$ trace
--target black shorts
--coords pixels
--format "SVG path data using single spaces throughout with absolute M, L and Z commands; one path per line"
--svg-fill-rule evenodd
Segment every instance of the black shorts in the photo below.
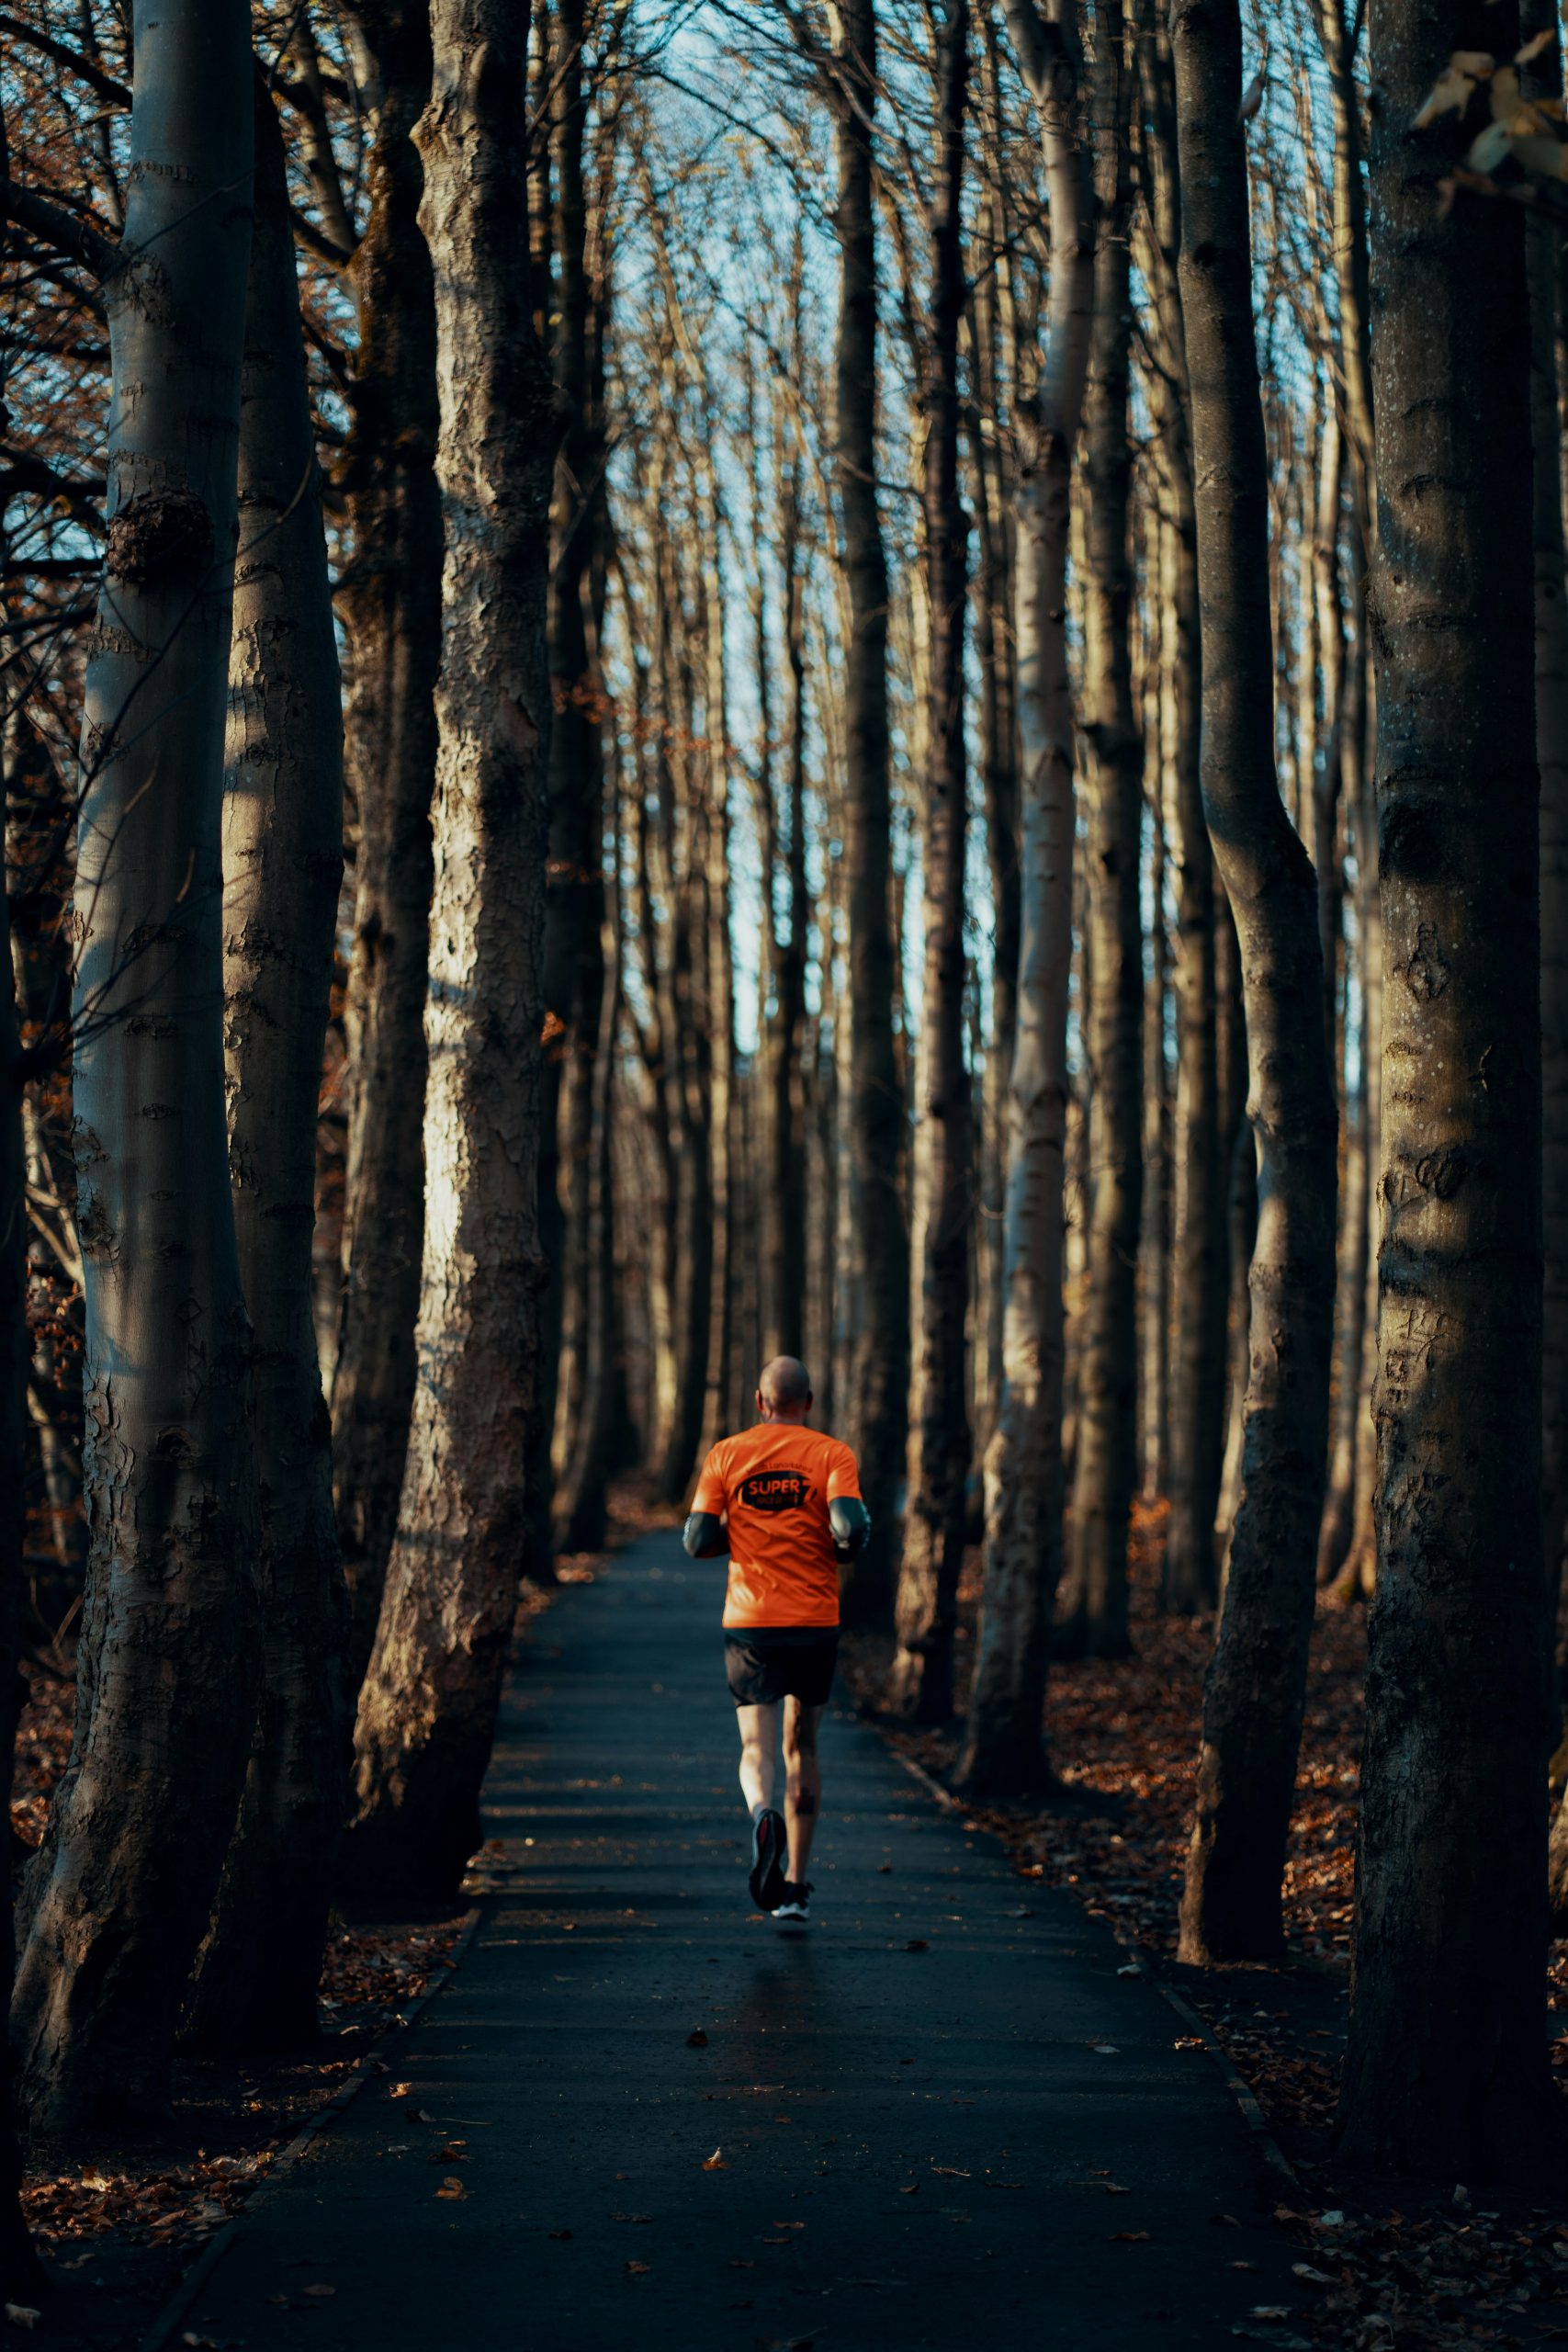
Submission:
M 737 1628 L 725 1630 L 726 1671 L 730 1692 L 736 1705 L 775 1704 L 787 1695 L 813 1707 L 827 1704 L 833 1680 L 839 1640 L 839 1627 Z

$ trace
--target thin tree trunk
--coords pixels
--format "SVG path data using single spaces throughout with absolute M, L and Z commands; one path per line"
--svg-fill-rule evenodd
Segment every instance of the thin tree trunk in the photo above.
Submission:
M 352 553 L 339 590 L 346 639 L 345 765 L 354 827 L 355 908 L 345 1017 L 352 1090 L 345 1177 L 343 1317 L 332 1398 L 338 1522 L 351 1607 L 348 1665 L 351 1701 L 370 1656 L 397 1517 L 413 1393 L 424 1190 L 423 1128 L 426 1057 L 423 1026 L 432 881 L 430 812 L 436 744 L 434 696 L 441 639 L 442 511 L 434 469 L 437 421 L 434 296 L 430 258 L 417 219 L 423 175 L 411 134 L 431 91 L 428 0 L 356 0 L 355 19 L 374 57 L 380 93 L 367 166 L 368 221 L 354 263 L 361 330 L 351 398 L 353 429 L 340 474 Z
M 1251 1336 L 1242 1468 L 1219 1638 L 1206 1684 L 1196 1814 L 1181 1911 L 1181 1952 L 1188 1961 L 1269 1957 L 1282 1947 L 1280 1888 L 1303 1701 L 1325 1461 L 1335 1261 L 1336 1115 L 1323 1023 L 1315 876 L 1278 797 L 1268 610 L 1257 590 L 1267 571 L 1267 464 L 1254 345 L 1239 10 L 1236 0 L 1179 0 L 1172 18 L 1182 196 L 1180 280 L 1192 402 L 1203 658 L 1202 783 L 1205 814 L 1238 935 L 1250 1079 L 1249 1112 L 1260 1160 L 1258 1235 L 1250 1270 Z
M 1006 1225 L 1005 1381 L 998 1423 L 987 1457 L 985 1588 L 960 1779 L 969 1791 L 1010 1793 L 1038 1783 L 1045 1769 L 1042 1724 L 1048 1637 L 1060 1556 L 1062 1493 L 1063 1199 L 1068 1083 L 1066 1027 L 1072 933 L 1073 736 L 1065 630 L 1072 462 L 1081 416 L 1094 287 L 1094 201 L 1089 163 L 1078 123 L 1078 47 L 1076 12 L 1044 21 L 1032 0 L 1009 0 L 1008 25 L 1039 117 L 1049 196 L 1053 248 L 1048 321 L 1038 390 L 1020 406 L 1021 465 L 1017 495 L 1018 673 L 1021 752 L 1021 924 L 1017 1043 L 1010 1076 Z
M 1371 157 L 1378 521 L 1368 615 L 1376 667 L 1381 879 L 1385 952 L 1376 1590 L 1371 1614 L 1351 2008 L 1339 2117 L 1340 2143 L 1355 2161 L 1453 2180 L 1562 2177 L 1566 2135 L 1547 2059 L 1545 1863 L 1549 1666 L 1540 1518 L 1541 1222 L 1538 811 L 1530 545 L 1529 299 L 1523 217 L 1511 206 L 1462 199 L 1442 219 L 1435 189 L 1472 135 L 1452 119 L 1416 130 L 1413 121 L 1456 46 L 1508 45 L 1508 29 L 1470 1 L 1435 15 L 1417 0 L 1372 0 L 1369 62 L 1379 97 Z
M 433 0 L 433 96 L 418 130 L 426 188 L 420 213 L 435 274 L 441 429 L 437 462 L 446 532 L 431 972 L 425 1031 L 431 1065 L 424 1132 L 428 1207 L 418 1341 L 420 1365 L 399 1522 L 378 1637 L 359 1704 L 350 1862 L 355 1884 L 449 1895 L 478 1840 L 479 1803 L 514 1612 L 526 1511 L 525 1472 L 539 1405 L 537 1153 L 542 1104 L 542 963 L 549 696 L 545 638 L 548 506 L 555 454 L 552 384 L 530 324 L 522 139 L 529 8 L 514 0 Z
M 1143 971 L 1141 904 L 1142 748 L 1133 701 L 1130 633 L 1132 586 L 1128 537 L 1131 464 L 1128 410 L 1131 311 L 1125 29 L 1121 0 L 1102 0 L 1096 12 L 1095 90 L 1098 228 L 1093 317 L 1084 414 L 1084 685 L 1087 910 L 1095 983 L 1087 1024 L 1093 1105 L 1087 1246 L 1087 1293 L 1077 1377 L 1077 1422 L 1067 1561 L 1053 1645 L 1057 1656 L 1123 1656 L 1130 1650 L 1126 1536 L 1137 1464 L 1137 1257 L 1142 1199 Z
M 845 859 L 849 952 L 851 1086 L 844 1106 L 859 1263 L 846 1435 L 858 1455 L 862 1489 L 873 1525 L 870 1544 L 843 1577 L 842 1610 L 848 1624 L 881 1627 L 891 1620 L 898 1545 L 896 1500 L 905 1468 L 909 1351 L 909 1245 L 902 1187 L 904 1106 L 894 1042 L 895 938 L 889 913 L 891 820 L 887 694 L 887 569 L 877 497 L 877 267 L 873 182 L 873 140 L 877 82 L 875 0 L 843 0 L 832 67 L 838 157 L 837 225 L 841 258 L 836 386 L 837 468 L 852 621 L 845 650 Z
M 347 1726 L 341 1672 L 346 1607 L 333 1503 L 330 1434 L 314 1345 L 311 1250 L 318 1097 L 342 865 L 342 722 L 339 676 L 299 311 L 282 135 L 270 93 L 257 79 L 255 196 L 238 466 L 239 527 L 223 812 L 225 1041 L 229 1087 L 230 1163 L 241 1272 L 255 1330 L 255 1447 L 261 1501 L 262 1691 L 246 1784 L 197 1981 L 193 2026 L 205 2047 L 287 2048 L 315 2039 L 317 1991 L 344 1792 Z
M 548 621 L 552 717 L 548 755 L 549 825 L 544 978 L 550 1041 L 545 1057 L 540 1153 L 540 1243 L 548 1279 L 540 1305 L 540 1422 L 532 1472 L 530 1567 L 536 1576 L 549 1574 L 552 1452 L 563 1463 L 576 1445 L 586 1346 L 592 1238 L 588 1197 L 592 1182 L 593 1069 L 604 982 L 602 938 L 604 902 L 602 687 L 590 664 L 590 588 L 604 517 L 602 417 L 591 375 L 591 306 L 583 146 L 589 95 L 581 60 L 587 0 L 557 0 L 548 25 L 557 267 L 552 355 L 563 432 L 554 478 Z
M 1156 290 L 1162 360 L 1152 385 L 1171 507 L 1161 552 L 1165 757 L 1169 775 L 1171 842 L 1176 866 L 1176 1090 L 1172 1217 L 1169 1510 L 1161 1586 L 1161 1606 L 1175 1614 L 1213 1608 L 1218 1593 L 1213 1539 L 1224 1435 L 1228 1167 L 1220 1106 L 1217 915 L 1219 911 L 1200 770 L 1201 641 L 1187 358 L 1178 276 L 1180 211 L 1170 45 L 1161 9 L 1145 0 L 1139 50 L 1150 221 L 1149 276 Z
M 922 407 L 926 433 L 923 493 L 930 637 L 923 844 L 924 977 L 919 1049 L 915 1150 L 919 1170 L 919 1350 L 909 1413 L 908 1495 L 897 1604 L 897 1647 L 887 1695 L 896 1711 L 922 1722 L 944 1722 L 952 1714 L 958 1581 L 965 1532 L 967 1476 L 973 1445 L 964 1382 L 974 1177 L 970 1080 L 964 1049 L 966 782 L 964 683 L 968 525 L 959 491 L 958 337 L 964 296 L 962 215 L 969 29 L 969 0 L 948 0 L 939 34 L 936 69 L 940 156 L 931 220 L 932 298 Z
M 224 1114 L 220 823 L 235 528 L 235 472 L 250 220 L 253 110 L 249 13 L 237 0 L 172 0 L 153 17 L 139 12 L 124 255 L 108 286 L 112 372 L 107 578 L 87 671 L 76 891 L 74 1113 L 85 1287 L 85 1385 L 91 1544 L 73 1747 L 33 1870 L 14 2011 L 25 2095 L 36 2120 L 53 2128 L 85 2113 L 148 2113 L 163 2107 L 185 1977 L 207 1923 L 244 1773 L 254 1687 L 257 1522 L 251 1399 L 251 1333 L 241 1293 Z

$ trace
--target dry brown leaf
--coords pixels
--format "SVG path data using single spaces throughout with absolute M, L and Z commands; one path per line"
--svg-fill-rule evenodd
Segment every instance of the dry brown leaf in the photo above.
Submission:
M 1413 120 L 1413 130 L 1425 129 L 1449 113 L 1464 114 L 1477 83 L 1491 76 L 1495 62 L 1490 53 L 1462 51 L 1453 52 L 1447 67 Z
M 627 2260 L 623 2267 L 626 2276 L 640 2276 L 649 2274 L 652 2266 L 647 2262 L 637 2260 Z
M 467 2199 L 468 2191 L 462 2181 L 456 2177 L 448 2177 L 442 2181 L 435 2192 L 437 2199 L 452 2201 Z
M 727 2162 L 723 2159 L 721 2147 L 716 2147 L 707 2159 L 703 2160 L 701 2168 L 707 2172 L 728 2168 Z
M 411 2095 L 414 2086 L 412 2083 L 408 2081 L 400 2081 L 389 2086 L 387 2096 L 391 2098 L 398 2099 Z
M 302 2292 L 307 2296 L 319 2299 L 333 2297 L 337 2292 L 334 2285 L 324 2282 L 316 2282 L 303 2286 Z
M 1111 2234 L 1107 2242 L 1130 2244 L 1148 2241 L 1150 2234 L 1148 2231 L 1121 2231 Z
M 692 2031 L 686 2038 L 686 2047 L 697 2049 L 708 2047 L 708 2037 L 704 2030 L 699 2027 Z

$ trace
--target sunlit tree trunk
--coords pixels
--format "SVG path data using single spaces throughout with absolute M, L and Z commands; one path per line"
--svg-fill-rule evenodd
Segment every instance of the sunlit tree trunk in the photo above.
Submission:
M 529 319 L 522 138 L 529 9 L 513 0 L 434 0 L 432 100 L 418 130 L 426 187 L 420 214 L 435 274 L 441 431 L 437 459 L 446 535 L 427 1045 L 425 1250 L 418 1338 L 420 1365 L 399 1521 L 376 1645 L 358 1706 L 350 1868 L 355 1884 L 449 1894 L 478 1839 L 479 1802 L 514 1611 L 525 1521 L 525 1467 L 539 1403 L 537 1151 L 542 1105 L 542 970 L 549 695 L 545 634 L 550 489 L 556 451 L 553 389 Z
M 1102 0 L 1097 10 L 1093 67 L 1098 221 L 1093 317 L 1084 413 L 1084 685 L 1087 911 L 1094 979 L 1087 1028 L 1093 1104 L 1084 1326 L 1077 1374 L 1077 1419 L 1067 1558 L 1053 1643 L 1058 1656 L 1123 1656 L 1128 1650 L 1127 1532 L 1137 1465 L 1137 1260 L 1142 1198 L 1143 972 L 1141 882 L 1143 749 L 1133 703 L 1131 655 L 1129 362 L 1132 304 L 1126 218 L 1130 197 L 1125 30 L 1121 0 Z
M 1281 1947 L 1280 1887 L 1303 1707 L 1325 1474 L 1335 1265 L 1336 1115 L 1325 1035 L 1315 876 L 1280 800 L 1275 773 L 1269 614 L 1258 585 L 1267 575 L 1267 466 L 1254 342 L 1239 10 L 1235 0 L 1178 0 L 1171 25 L 1182 192 L 1180 283 L 1192 403 L 1203 669 L 1202 785 L 1205 813 L 1238 938 L 1250 1080 L 1248 1112 L 1260 1160 L 1258 1238 L 1250 1267 L 1251 1339 L 1240 1479 L 1219 1638 L 1206 1683 L 1195 1818 L 1181 1911 L 1181 1951 L 1188 1961 L 1268 1957 Z
M 1378 523 L 1368 610 L 1376 668 L 1378 801 L 1385 967 L 1376 1589 L 1371 1613 L 1351 2007 L 1339 2120 L 1341 2145 L 1355 2161 L 1450 2180 L 1543 2179 L 1564 2164 L 1563 2111 L 1547 2064 L 1545 1860 L 1549 1663 L 1540 1521 L 1541 1214 L 1538 815 L 1530 543 L 1529 321 L 1524 218 L 1511 205 L 1461 199 L 1445 220 L 1435 192 L 1472 134 L 1451 118 L 1418 130 L 1412 123 L 1455 48 L 1511 46 L 1508 20 L 1469 0 L 1435 14 L 1416 0 L 1372 0 L 1369 65 L 1380 95 L 1370 158 Z
M 958 1581 L 965 1531 L 965 1487 L 972 1444 L 965 1385 L 973 1182 L 972 1093 L 964 1047 L 966 781 L 964 658 L 968 522 L 959 490 L 958 337 L 964 296 L 962 215 L 969 29 L 968 0 L 947 0 L 939 35 L 936 65 L 940 158 L 931 218 L 932 290 L 922 406 L 925 437 L 923 498 L 929 639 L 928 718 L 923 806 L 924 969 L 917 1071 L 919 1346 L 911 1396 L 908 1501 L 897 1608 L 897 1644 L 887 1695 L 895 1709 L 921 1721 L 943 1722 L 952 1713 Z
M 255 1448 L 261 1506 L 262 1690 L 250 1768 L 197 1982 L 194 2027 L 206 2047 L 288 2047 L 315 2038 L 317 1990 L 345 1782 L 346 1727 L 341 1673 L 345 1603 L 333 1503 L 330 1434 L 314 1345 L 311 1250 L 318 1099 L 342 862 L 342 725 L 340 688 L 280 128 L 270 94 L 257 83 L 255 194 L 238 465 L 239 534 L 222 828 L 225 1035 L 231 1178 L 242 1279 L 255 1331 Z
M 987 1461 L 985 1589 L 960 1777 L 969 1790 L 1011 1792 L 1038 1782 L 1045 1768 L 1042 1728 L 1047 1644 L 1060 1557 L 1063 1343 L 1063 1182 L 1067 1091 L 1066 1024 L 1072 914 L 1073 734 L 1066 658 L 1066 606 L 1072 461 L 1082 408 L 1094 285 L 1094 189 L 1078 119 L 1078 48 L 1076 15 L 1043 19 L 1032 0 L 1009 0 L 1008 26 L 1039 117 L 1053 231 L 1050 306 L 1038 388 L 1020 407 L 1021 469 L 1017 493 L 1017 650 L 1021 758 L 1021 937 L 1017 1039 L 1011 1072 L 1005 1239 L 1005 1385 Z
M 155 2112 L 163 2104 L 185 1977 L 205 1928 L 244 1775 L 255 1679 L 256 1514 L 249 1326 L 242 1296 L 228 1168 L 222 1039 L 220 806 L 235 530 L 235 475 L 251 214 L 253 108 L 249 13 L 237 0 L 175 0 L 139 15 L 124 256 L 107 284 L 112 370 L 107 576 L 88 659 L 77 858 L 74 1109 L 86 1320 L 85 1362 L 91 1552 L 80 1645 L 76 1736 L 32 1873 L 14 2012 L 25 2096 L 37 2120 L 56 2127 L 83 2113 Z
M 434 312 L 430 258 L 417 218 L 423 179 L 411 134 L 430 94 L 429 0 L 355 0 L 354 17 L 374 62 L 379 92 L 367 162 L 368 216 L 353 270 L 361 327 L 351 393 L 351 434 L 339 473 L 352 551 L 338 589 L 346 638 L 345 761 L 354 849 L 355 911 L 345 1016 L 352 1087 L 344 1202 L 343 1317 L 332 1397 L 338 1521 L 351 1602 L 349 1679 L 357 1688 L 374 1640 L 388 1556 L 395 1531 L 413 1391 L 423 1205 L 423 1124 L 426 1051 L 423 1028 L 432 878 L 430 814 L 436 742 L 434 694 L 440 649 L 442 524 L 434 465 L 437 424 Z

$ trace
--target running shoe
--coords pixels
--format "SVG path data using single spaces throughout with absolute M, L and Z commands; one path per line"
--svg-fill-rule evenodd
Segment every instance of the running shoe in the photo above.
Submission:
M 784 1869 L 786 1848 L 785 1824 L 778 1812 L 768 1808 L 756 1817 L 753 1827 L 753 1857 L 749 1883 L 752 1901 L 763 1911 L 775 1912 L 786 1887 Z
M 773 1914 L 777 1924 L 803 1932 L 809 1925 L 809 1900 L 813 1888 L 810 1883 L 786 1882 L 784 1886 L 782 1897 Z

